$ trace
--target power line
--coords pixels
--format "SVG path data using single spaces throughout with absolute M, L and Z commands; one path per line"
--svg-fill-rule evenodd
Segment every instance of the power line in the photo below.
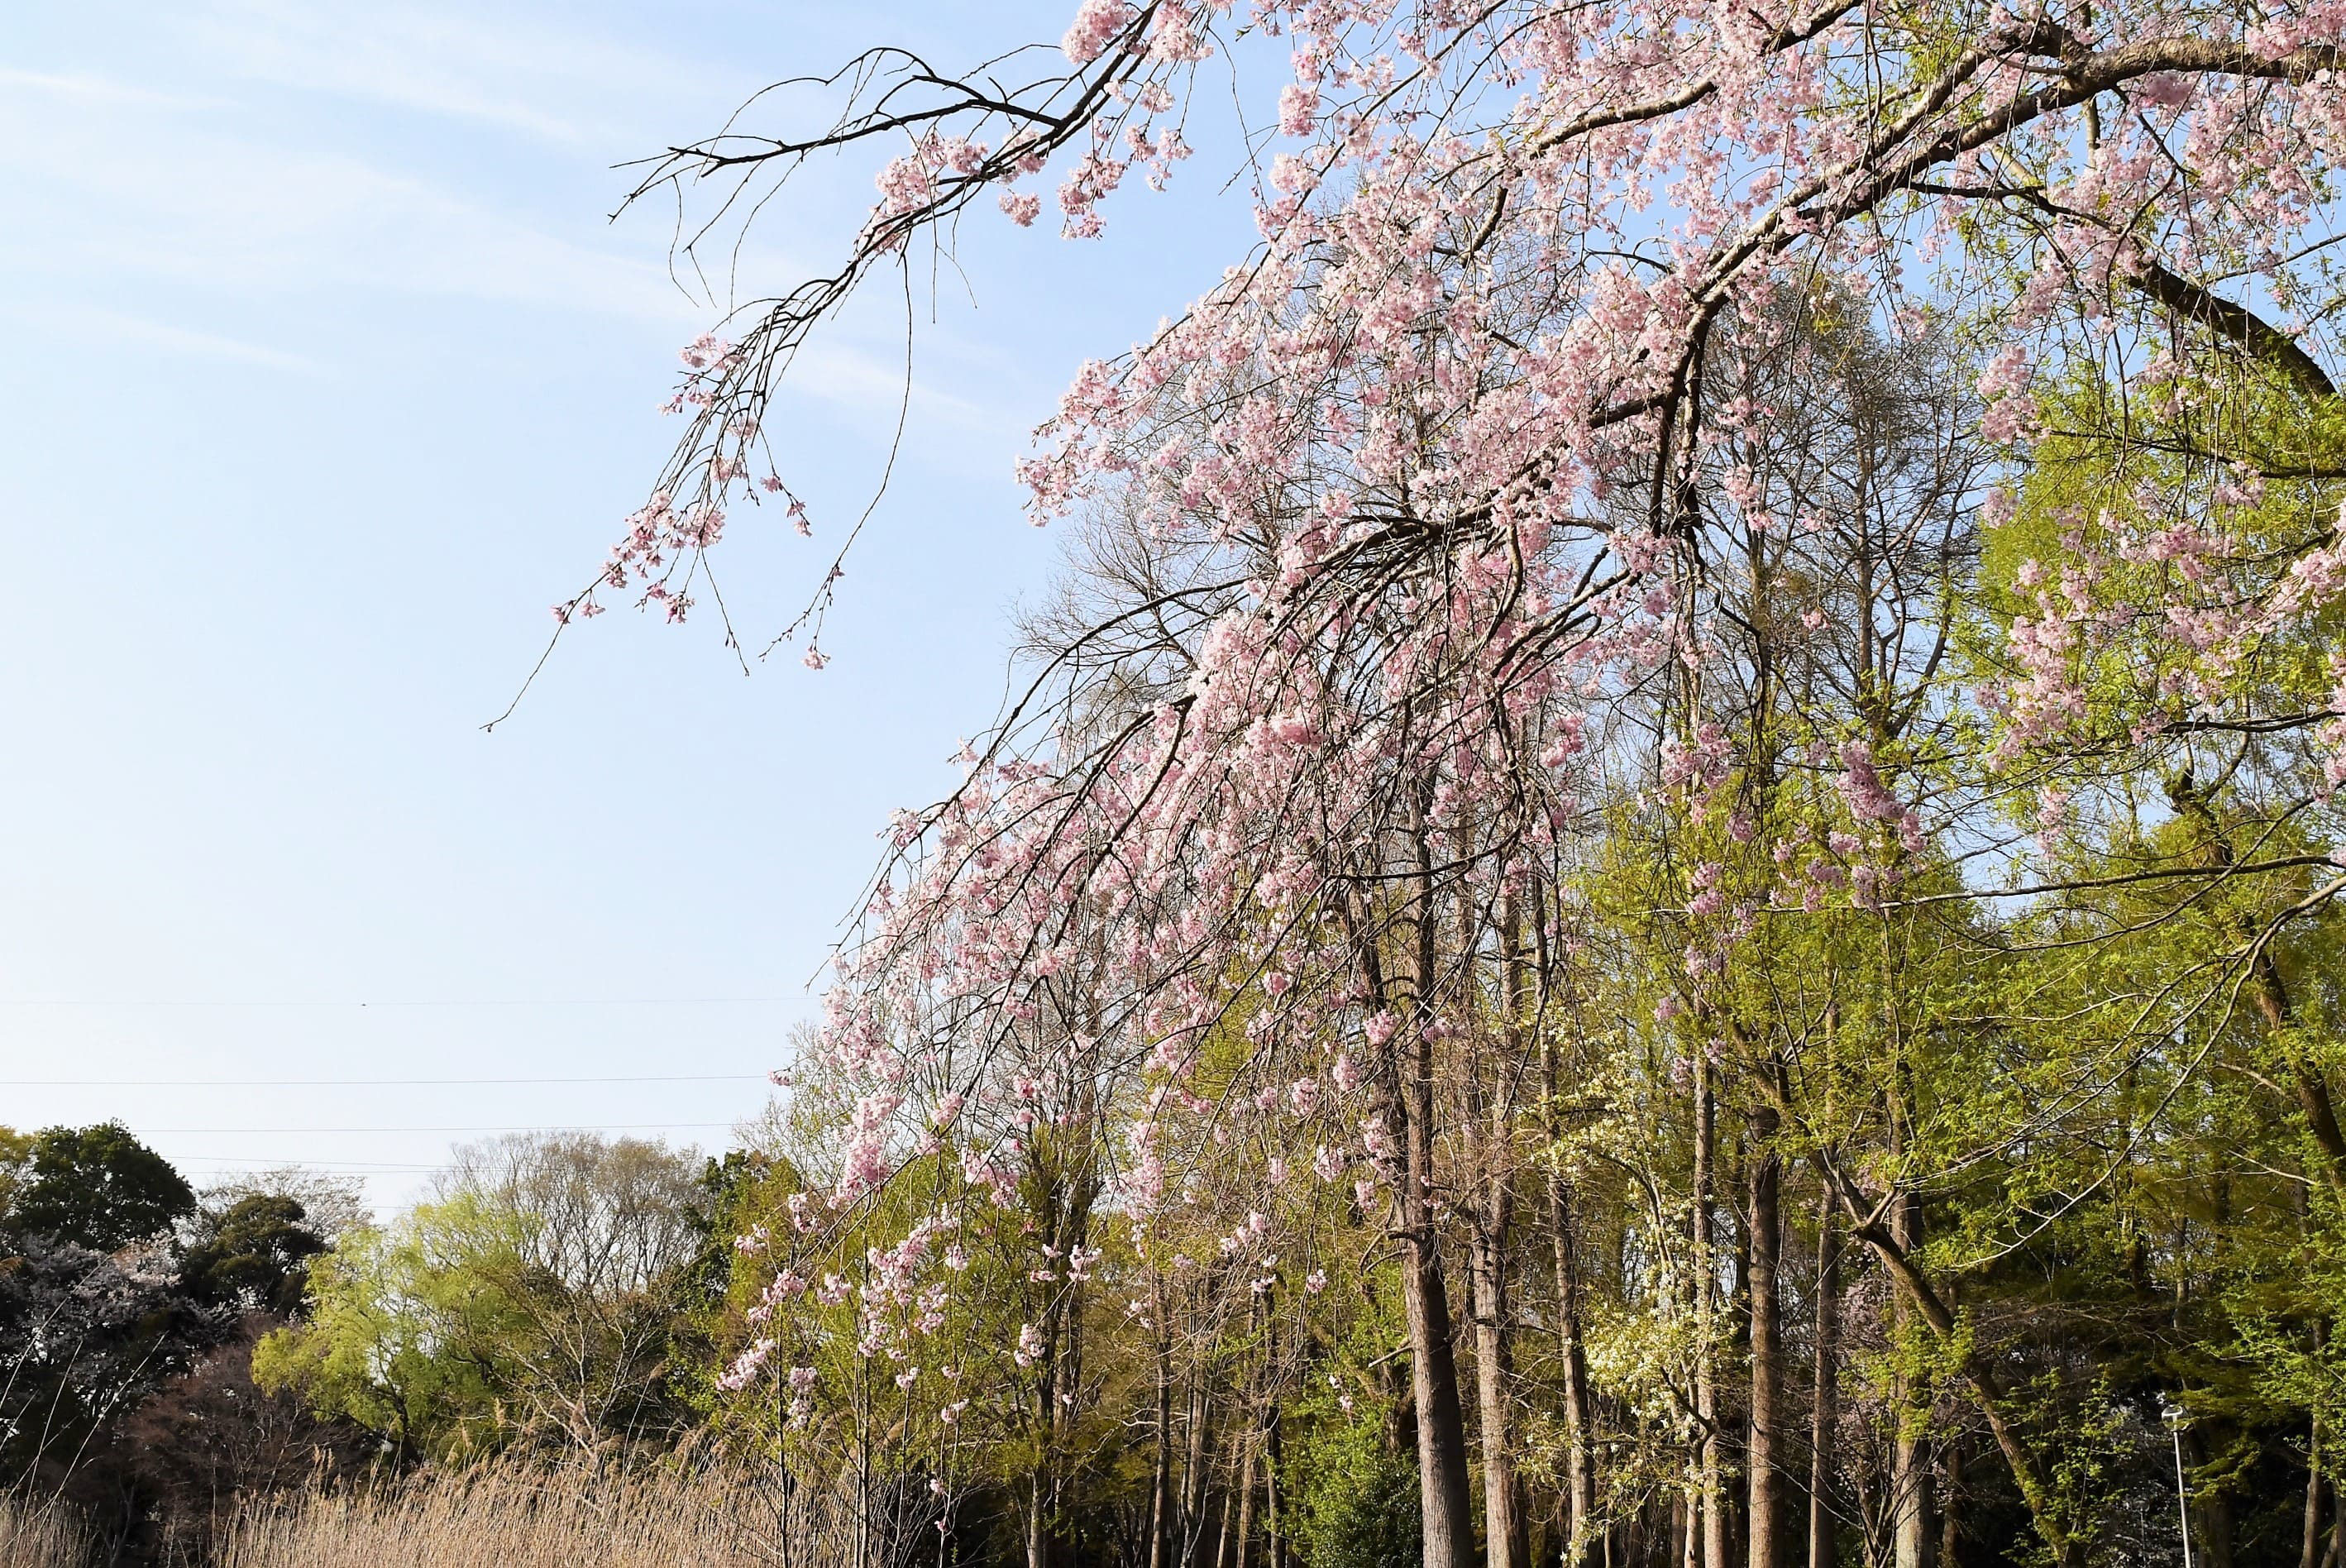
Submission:
M 387 1175 L 437 1171 L 447 1167 L 444 1165 L 426 1162 L 351 1161 L 345 1160 L 321 1162 L 287 1160 L 282 1156 L 179 1156 L 174 1160 L 174 1164 L 209 1164 L 248 1170 L 260 1175 L 290 1166 L 306 1171 L 362 1175 L 377 1174 Z
M 311 1135 L 492 1133 L 513 1132 L 599 1132 L 648 1130 L 698 1130 L 731 1128 L 736 1122 L 694 1123 L 660 1122 L 642 1124 L 574 1125 L 550 1126 L 540 1125 L 342 1127 L 276 1126 L 213 1127 L 134 1127 L 136 1131 L 156 1135 Z
M 0 998 L 0 1007 L 117 1008 L 409 1008 L 658 1006 L 781 1004 L 804 1001 L 802 997 L 751 996 L 700 996 L 693 997 L 366 999 L 113 999 L 93 998 Z
M 110 1088 L 188 1087 L 384 1086 L 685 1083 L 759 1081 L 767 1078 L 765 1074 L 556 1077 L 519 1077 L 258 1080 L 202 1079 L 171 1080 L 132 1080 L 117 1078 L 93 1080 L 0 1080 L 0 1087 L 107 1087 Z

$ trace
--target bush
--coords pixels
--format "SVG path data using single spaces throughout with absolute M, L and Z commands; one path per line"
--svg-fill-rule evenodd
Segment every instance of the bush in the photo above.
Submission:
M 1421 1532 L 1419 1485 L 1414 1463 L 1389 1445 L 1383 1421 L 1367 1418 L 1323 1425 L 1291 1451 L 1290 1469 L 1296 1506 L 1295 1530 L 1304 1559 L 1315 1568 L 1383 1568 L 1419 1561 Z

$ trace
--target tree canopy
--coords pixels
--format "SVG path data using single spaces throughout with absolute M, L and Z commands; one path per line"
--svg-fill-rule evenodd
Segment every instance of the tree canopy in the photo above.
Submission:
M 7 1221 L 20 1229 L 103 1252 L 166 1236 L 198 1207 L 195 1193 L 176 1169 L 117 1122 L 76 1128 L 53 1127 L 30 1136 L 8 1196 Z
M 1018 692 L 946 799 L 901 817 L 798 1071 L 813 1138 L 779 1207 L 743 1231 L 735 1360 L 720 1380 L 805 1465 L 852 1443 L 859 1482 L 984 1512 L 1043 1568 L 1119 1519 L 1133 1557 L 1414 1538 L 1427 1564 L 1786 1560 L 1803 1509 L 1810 1563 L 2032 1552 L 2062 1565 L 2166 1550 L 2155 1461 L 2173 1441 L 2200 1552 L 2317 1557 L 2335 1502 L 2338 1255 L 2346 1152 L 2334 1100 L 2346 560 L 2335 346 L 2342 12 L 2298 3 L 1744 7 L 1658 1 L 1084 1 L 1064 39 L 955 75 L 882 47 L 654 161 L 638 194 L 677 198 L 695 245 L 773 212 L 809 158 L 869 152 L 880 198 L 832 270 L 766 296 L 686 350 L 676 456 L 564 626 L 623 596 L 681 620 L 705 597 L 729 512 L 769 494 L 811 527 L 764 423 L 801 349 L 875 275 L 941 262 L 987 207 L 1031 225 L 1050 168 L 1065 235 L 1096 239 L 1127 181 L 1167 182 L 1225 99 L 1256 241 L 1142 344 L 1083 365 L 1020 469 L 1035 520 L 1073 519 L 1063 581 L 1022 629 Z M 1410 1520 L 1300 1484 L 1359 1424 L 1416 1472 Z M 790 636 L 818 669 L 836 560 Z

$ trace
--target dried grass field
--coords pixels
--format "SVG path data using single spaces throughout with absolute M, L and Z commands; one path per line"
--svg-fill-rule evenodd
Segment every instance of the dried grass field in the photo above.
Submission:
M 669 1469 L 612 1476 L 584 1466 L 553 1470 L 494 1464 L 373 1490 L 300 1492 L 256 1504 L 239 1513 L 211 1561 L 219 1568 L 823 1568 L 846 1559 L 844 1532 L 818 1522 L 781 1519 L 770 1488 L 732 1471 Z M 95 1568 L 101 1560 L 66 1514 L 0 1496 L 0 1568 Z

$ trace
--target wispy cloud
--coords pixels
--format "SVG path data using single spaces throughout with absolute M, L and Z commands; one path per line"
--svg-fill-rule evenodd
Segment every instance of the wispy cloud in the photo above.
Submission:
M 817 341 L 801 352 L 793 368 L 791 385 L 801 392 L 854 409 L 876 418 L 892 418 L 904 400 L 904 368 L 859 346 Z M 911 409 L 923 421 L 942 420 L 998 439 L 1020 434 L 1018 424 L 999 406 L 987 406 L 943 389 L 917 373 L 912 386 Z
M 587 142 L 627 133 L 611 122 L 613 106 L 709 90 L 708 76 L 651 52 L 596 39 L 572 25 L 539 27 L 395 4 L 342 6 L 297 5 L 280 0 L 219 0 L 182 21 L 190 39 L 221 67 L 242 77 L 442 116 L 478 121 L 560 141 Z
M 100 76 L 74 73 L 46 73 L 0 66 L 0 87 L 112 107 L 128 106 L 151 109 L 202 109 L 220 107 L 226 100 L 160 92 Z
M 309 375 L 322 374 L 322 366 L 302 355 L 229 336 L 99 308 L 74 306 L 64 312 L 46 312 L 46 325 L 66 327 L 80 336 L 107 338 L 154 346 L 168 351 L 250 364 Z
M 11 186 L 15 221 L 0 229 L 0 270 L 15 280 L 17 309 L 165 351 L 317 372 L 317 361 L 162 315 L 151 303 L 158 282 L 219 298 L 218 312 L 195 306 L 196 321 L 228 320 L 265 338 L 279 300 L 352 290 L 461 298 L 656 323 L 683 340 L 723 310 L 705 294 L 806 273 L 806 260 L 768 234 L 708 277 L 672 278 L 655 222 L 608 228 L 597 208 L 516 203 L 513 191 L 562 188 L 606 160 L 600 142 L 635 149 L 732 101 L 744 87 L 716 70 L 604 42 L 561 19 L 513 12 L 492 21 L 390 0 L 364 6 L 299 5 L 289 0 L 198 0 L 173 25 L 188 46 L 147 66 L 128 56 L 97 74 L 77 60 L 38 70 L 0 66 L 0 175 Z M 883 323 L 875 335 L 842 321 L 812 343 L 793 381 L 796 394 L 885 420 L 903 396 L 901 360 Z M 1017 435 L 999 404 L 964 395 L 952 367 L 923 363 L 912 391 L 916 419 L 990 442 Z M 457 147 L 483 144 L 479 156 L 446 158 L 444 136 L 413 137 L 414 117 L 457 122 Z M 337 109 L 355 101 L 399 111 L 371 119 Z M 484 124 L 524 133 L 521 144 L 481 133 Z
M 299 138 L 238 134 L 217 117 L 127 87 L 76 77 L 62 87 L 37 77 L 0 94 L 0 168 L 16 175 L 18 219 L 0 237 L 0 252 L 16 270 L 157 276 L 236 290 L 364 287 L 474 297 L 684 322 L 697 317 L 654 258 L 545 231 L 495 206 L 437 183 L 315 148 Z

